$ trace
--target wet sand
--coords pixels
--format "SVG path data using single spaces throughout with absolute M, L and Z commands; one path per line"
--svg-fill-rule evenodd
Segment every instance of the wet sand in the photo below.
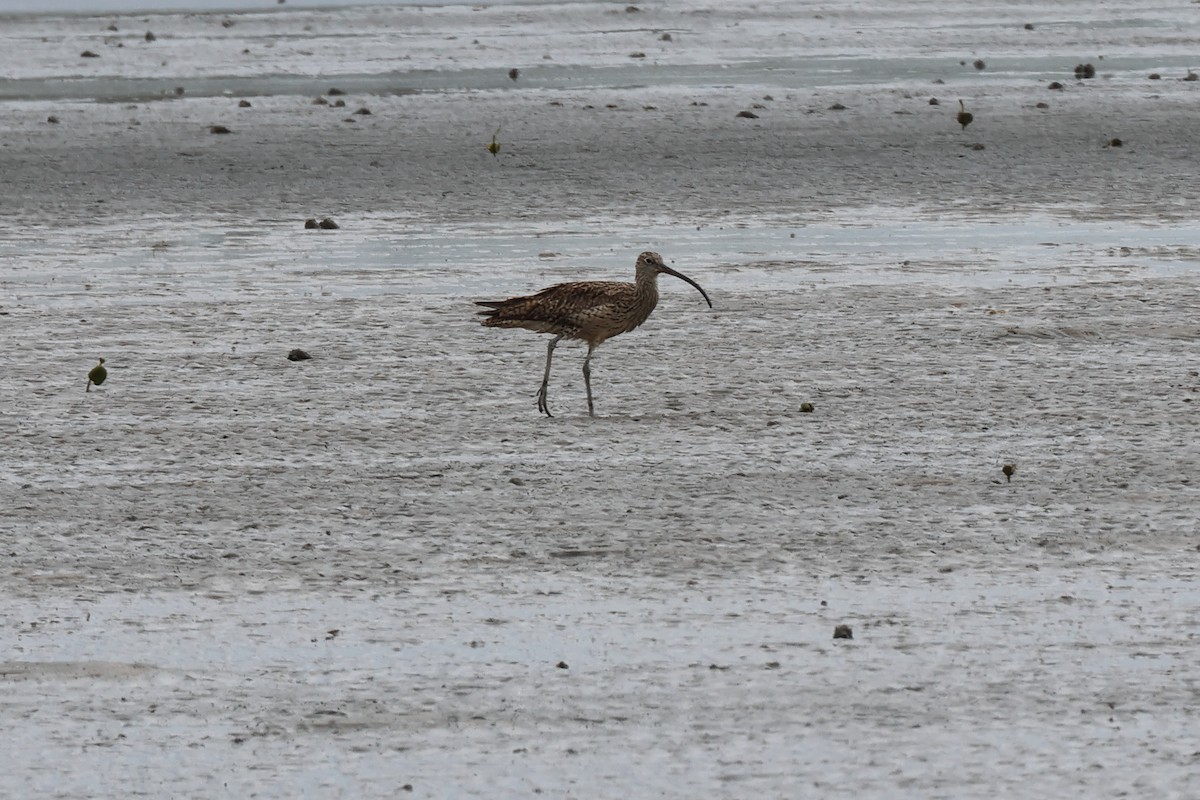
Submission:
M 1193 82 L 1159 82 L 1145 89 L 1084 83 L 1067 94 L 1031 87 L 972 103 L 977 119 L 964 133 L 953 121 L 954 90 L 928 85 L 908 91 L 865 89 L 858 94 L 832 89 L 775 96 L 771 87 L 696 90 L 681 88 L 579 92 L 352 97 L 344 110 L 311 105 L 311 96 L 256 97 L 253 108 L 237 108 L 238 98 L 212 98 L 144 104 L 22 103 L 8 109 L 9 146 L 1 154 L 10 211 L 21 227 L 63 219 L 84 223 L 166 214 L 199 220 L 288 222 L 316 214 L 386 214 L 415 225 L 663 219 L 673 223 L 784 220 L 792 225 L 878 206 L 911 206 L 932 215 L 955 214 L 987 221 L 1046 209 L 1088 220 L 1183 221 L 1195 217 Z M 499 127 L 500 159 L 485 149 Z M 215 123 L 229 127 L 230 135 L 209 134 Z M 758 104 L 756 120 L 735 117 Z M 46 125 L 48 114 L 56 114 L 61 124 Z M 363 105 L 372 116 L 353 115 Z M 1123 147 L 1105 146 L 1120 137 Z
M 1196 82 L 1107 80 L 1050 91 L 1008 79 L 976 92 L 966 133 L 951 122 L 960 86 L 580 88 L 347 96 L 347 110 L 313 106 L 306 94 L 148 101 L 15 100 L 0 104 L 7 232 L 0 241 L 3 463 L 3 648 L 5 796 L 357 797 L 572 796 L 1068 797 L 1191 796 L 1200 790 L 1194 741 L 1197 518 L 1200 246 L 1193 224 L 1200 179 L 1192 129 Z M 471 300 L 531 291 L 558 280 L 627 278 L 641 249 L 656 249 L 710 291 L 712 311 L 684 284 L 664 277 L 660 305 L 645 327 L 603 345 L 592 366 L 598 417 L 586 417 L 578 345 L 558 348 L 547 419 L 535 411 L 545 338 L 478 327 Z M 111 378 L 85 394 L 85 372 L 103 354 Z M 336 218 L 339 231 L 303 231 L 310 216 Z M 500 158 L 484 149 L 499 124 Z

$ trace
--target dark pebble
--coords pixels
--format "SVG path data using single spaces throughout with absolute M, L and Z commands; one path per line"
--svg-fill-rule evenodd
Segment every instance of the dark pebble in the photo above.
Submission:
M 146 42 L 151 42 L 156 41 L 156 36 L 151 31 L 147 31 L 144 37 Z
M 805 413 L 812 413 L 815 409 L 814 405 L 809 402 L 805 402 L 800 405 L 800 412 Z
M 98 58 L 99 56 L 94 52 L 89 50 L 85 50 L 79 55 L 83 58 Z
M 940 105 L 940 101 L 935 97 L 934 98 L 930 98 L 928 102 L 930 106 L 935 106 Z
M 322 229 L 330 230 L 339 229 L 339 225 L 335 221 L 327 217 L 320 221 L 319 226 Z
M 842 624 L 835 627 L 833 635 L 833 639 L 853 639 L 853 636 L 851 626 Z
M 372 113 L 368 108 L 364 107 L 358 109 L 353 113 L 357 115 L 371 115 Z
M 557 669 L 569 669 L 568 665 L 565 661 L 561 661 L 556 664 Z
M 1048 88 L 1052 90 L 1061 90 L 1065 87 L 1060 82 L 1054 81 L 1049 84 Z
M 659 37 L 661 41 L 672 41 L 672 35 L 669 33 L 664 33 Z
M 508 76 L 509 78 L 514 81 L 518 80 L 520 73 L 519 69 L 515 68 L 509 69 Z
M 328 90 L 327 94 L 331 96 L 337 96 L 346 94 L 346 92 L 336 87 L 332 87 Z
M 1162 76 L 1158 73 L 1151 73 L 1147 76 L 1149 80 L 1160 80 Z
M 58 117 L 54 115 L 47 116 L 47 123 L 54 124 L 58 124 L 60 121 Z
M 241 108 L 250 108 L 252 104 L 248 101 L 244 99 L 239 101 L 238 106 Z
M 312 356 L 302 349 L 292 349 L 287 355 L 287 359 L 292 362 L 307 360 L 311 360 Z
M 986 65 L 982 59 L 976 59 L 973 63 L 973 65 L 976 69 L 981 71 L 985 69 Z
M 1118 148 L 1123 146 L 1123 141 L 1119 138 L 1115 137 L 1109 140 L 1108 145 L 1110 147 Z
M 232 133 L 231 129 L 223 125 L 213 125 L 209 127 L 209 132 L 212 134 L 228 134 Z
M 309 229 L 315 229 L 319 228 L 319 222 L 314 218 L 309 218 L 305 220 L 304 228 Z
M 752 112 L 747 110 L 742 110 L 744 111 L 739 111 L 735 116 L 739 118 L 756 119 L 757 120 L 758 116 Z

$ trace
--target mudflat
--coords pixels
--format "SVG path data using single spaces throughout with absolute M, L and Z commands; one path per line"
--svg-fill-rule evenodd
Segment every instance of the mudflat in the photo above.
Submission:
M 468 89 L 429 91 L 438 74 L 313 74 L 294 68 L 278 91 L 260 66 L 223 80 L 193 66 L 171 98 L 143 98 L 142 74 L 93 77 L 97 98 L 23 94 L 42 73 L 12 77 L 0 109 L 4 232 L 0 239 L 0 408 L 4 626 L 0 628 L 5 796 L 343 797 L 583 796 L 1190 797 L 1200 789 L 1194 740 L 1197 521 L 1200 253 L 1192 82 L 1173 49 L 1104 29 L 1114 68 L 1078 82 L 1051 21 L 980 16 L 962 58 L 923 60 L 889 38 L 916 5 L 871 28 L 867 9 L 813 21 L 781 6 L 772 22 L 743 12 L 582 7 L 588 31 L 623 29 L 587 55 L 587 77 L 479 53 L 500 20 L 528 38 L 545 22 L 523 7 L 430 10 L 414 49 L 458 48 Z M 545 337 L 479 327 L 472 303 L 572 280 L 631 280 L 636 254 L 649 248 L 704 286 L 715 308 L 669 276 L 647 325 L 601 346 L 592 365 L 597 417 L 586 416 L 579 347 L 559 346 L 545 418 L 535 408 Z M 254 51 L 277 25 L 330 24 L 332 45 L 384 48 L 416 12 L 351 10 L 263 15 L 169 15 L 117 22 L 122 31 L 152 26 L 178 54 L 215 37 Z M 713 65 L 651 50 L 697 37 L 753 49 L 726 21 L 856 41 L 859 80 L 812 80 L 797 65 L 738 67 L 727 85 L 706 76 Z M 60 43 L 74 54 L 105 29 L 70 17 Z M 634 46 L 663 64 L 625 82 Z M 866 66 L 872 45 L 900 75 L 881 77 Z M 83 391 L 98 356 L 106 358 L 106 383 Z M 962 96 L 976 118 L 965 131 L 953 120 Z M 1081 3 L 1077 35 L 1101 35 Z M 307 217 L 336 219 L 339 230 L 304 230 Z M 22 17 L 8 31 L 43 30 L 44 18 Z M 1063 57 L 1062 91 L 1041 75 Z

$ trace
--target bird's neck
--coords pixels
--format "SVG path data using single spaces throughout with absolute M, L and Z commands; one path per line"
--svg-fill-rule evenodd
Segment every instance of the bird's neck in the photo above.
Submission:
M 635 285 L 639 296 L 645 296 L 656 299 L 658 294 L 657 287 L 657 282 L 658 274 L 656 270 L 639 270 L 635 279 Z

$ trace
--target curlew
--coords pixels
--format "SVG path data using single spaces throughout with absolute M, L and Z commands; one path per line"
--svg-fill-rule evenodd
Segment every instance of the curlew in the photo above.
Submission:
M 88 374 L 88 382 L 84 392 L 90 392 L 90 386 L 94 384 L 98 386 L 104 383 L 107 377 L 107 371 L 104 366 L 105 358 L 98 358 L 98 364 L 91 369 Z
M 967 126 L 974 120 L 973 115 L 965 110 L 965 106 L 962 100 L 960 98 L 960 110 L 956 117 L 956 121 L 962 126 L 962 130 L 966 130 Z
M 590 381 L 590 360 L 596 347 L 608 339 L 637 328 L 650 316 L 658 301 L 657 278 L 661 272 L 688 282 L 699 291 L 711 309 L 712 303 L 704 289 L 694 280 L 666 266 L 658 252 L 644 252 L 637 256 L 635 282 L 579 282 L 554 285 L 536 294 L 496 301 L 479 301 L 475 303 L 488 309 L 478 313 L 486 317 L 481 324 L 487 327 L 522 328 L 536 332 L 554 334 L 548 345 L 543 380 L 537 395 L 539 411 L 551 417 L 547 397 L 553 352 L 559 341 L 565 338 L 586 342 L 589 348 L 583 364 L 589 416 L 595 416 Z

